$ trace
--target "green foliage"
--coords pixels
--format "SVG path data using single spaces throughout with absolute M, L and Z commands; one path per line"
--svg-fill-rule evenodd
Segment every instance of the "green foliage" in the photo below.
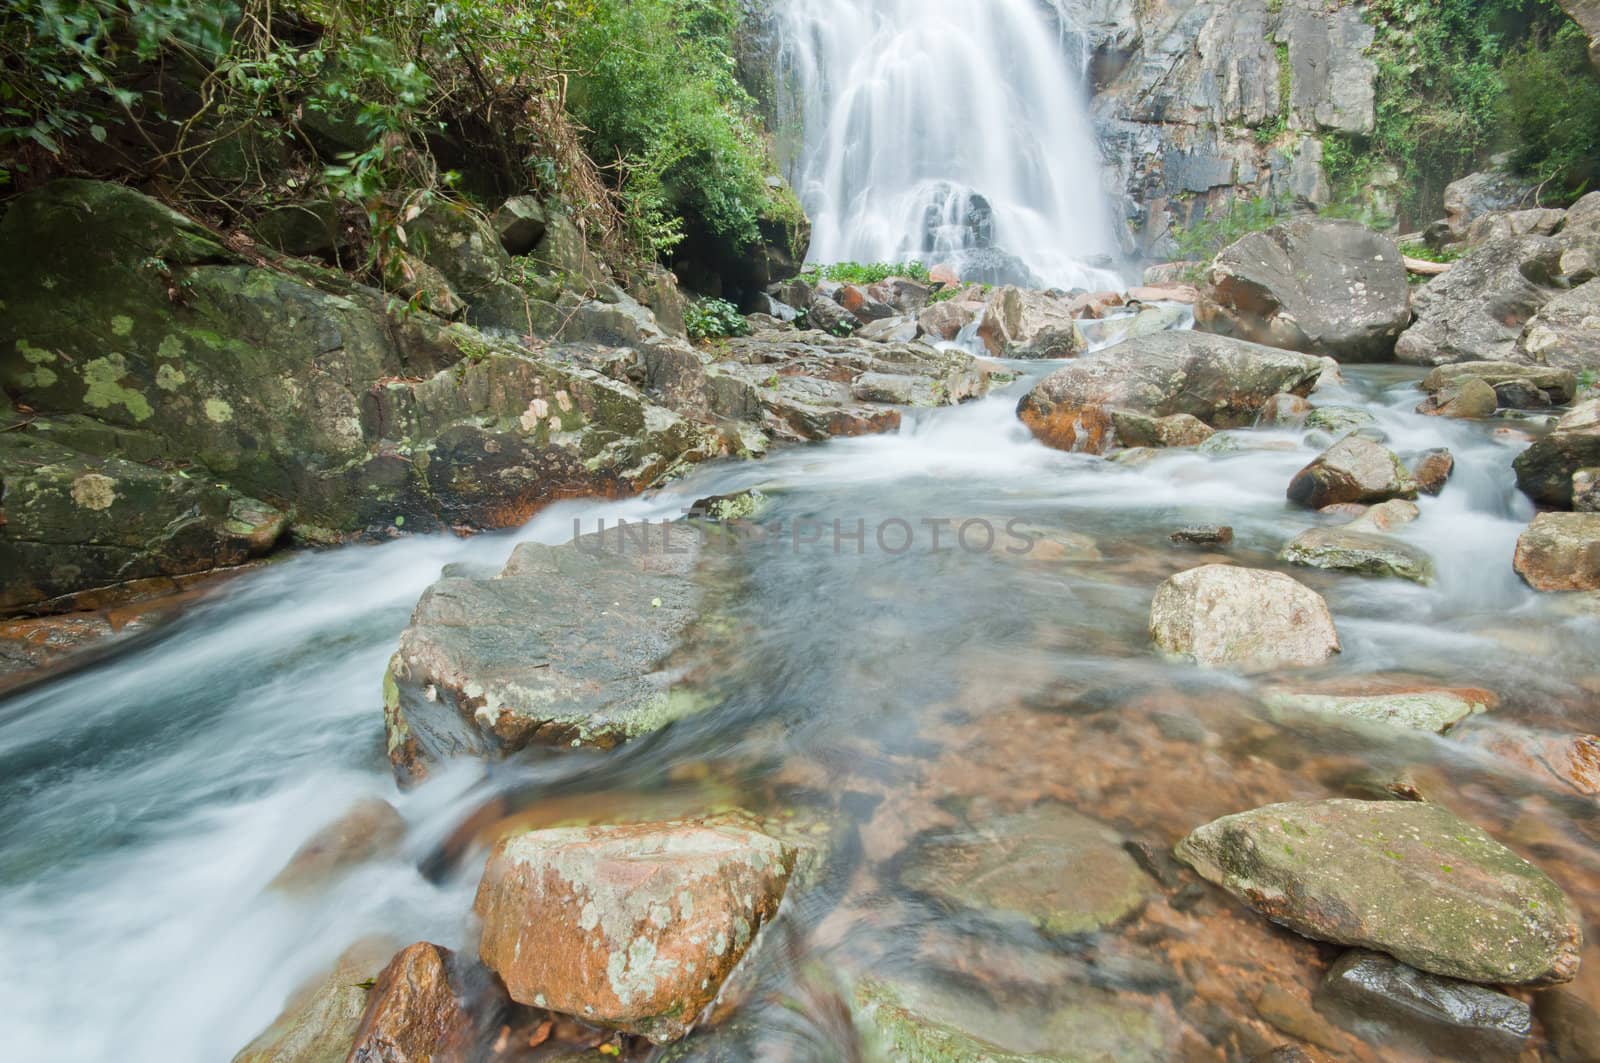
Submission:
M 1249 233 L 1263 230 L 1280 221 L 1284 206 L 1281 202 L 1265 196 L 1246 200 L 1230 201 L 1226 212 L 1214 217 L 1204 217 L 1185 225 L 1175 225 L 1171 233 L 1175 248 L 1175 258 L 1181 260 L 1209 260 L 1218 251 Z
M 1403 243 L 1398 246 L 1401 254 L 1410 258 L 1439 263 L 1447 263 L 1452 262 L 1461 257 L 1463 251 L 1460 247 L 1434 248 L 1422 243 Z
M 685 321 L 689 337 L 694 340 L 714 339 L 748 334 L 748 324 L 735 305 L 723 299 L 707 297 L 691 302 L 685 310 Z
M 1600 84 L 1589 62 L 1586 37 L 1576 25 L 1567 23 L 1546 38 L 1534 38 L 1509 54 L 1502 68 L 1505 89 L 1501 108 L 1506 129 L 1517 131 L 1512 165 L 1550 188 L 1557 199 L 1572 199 L 1600 178 Z
M 823 279 L 859 285 L 876 283 L 891 277 L 902 277 L 925 283 L 929 281 L 928 268 L 921 262 L 891 263 L 865 263 L 845 262 L 826 265 L 814 265 L 807 268 L 801 275 L 808 283 L 814 284 Z

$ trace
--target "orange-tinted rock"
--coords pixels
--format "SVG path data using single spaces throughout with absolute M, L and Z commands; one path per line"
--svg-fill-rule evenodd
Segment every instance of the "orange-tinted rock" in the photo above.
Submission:
M 1412 465 L 1412 476 L 1416 480 L 1419 490 L 1430 495 L 1439 495 L 1453 470 L 1454 464 L 1453 456 L 1447 448 L 1435 448 L 1424 452 Z
M 1198 297 L 1198 291 L 1195 286 L 1183 283 L 1167 283 L 1131 287 L 1125 294 L 1128 302 L 1149 302 L 1164 301 L 1194 304 Z
M 835 299 L 839 304 L 863 322 L 878 320 L 894 316 L 896 312 L 894 308 L 874 298 L 865 290 L 857 285 L 845 284 L 837 294 Z
M 960 284 L 960 278 L 958 273 L 952 265 L 945 263 L 934 265 L 929 271 L 929 279 L 934 283 L 949 286 Z
M 1069 311 L 1075 317 L 1085 317 L 1095 319 L 1102 317 L 1107 310 L 1124 305 L 1124 297 L 1119 293 L 1110 291 L 1085 292 L 1072 298 L 1068 304 Z
M 1312 409 L 1310 402 L 1302 396 L 1284 393 L 1271 396 L 1261 407 L 1256 420 L 1256 426 L 1262 427 L 1298 426 Z
M 1414 499 L 1418 492 L 1417 484 L 1397 456 L 1382 445 L 1360 436 L 1350 435 L 1342 439 L 1297 473 L 1287 489 L 1287 497 L 1292 503 L 1316 509 L 1343 502 L 1374 503 L 1398 498 Z
M 786 845 L 730 817 L 711 820 L 537 831 L 504 839 L 489 857 L 474 906 L 483 923 L 480 953 L 484 962 L 501 976 L 513 999 L 667 1043 L 685 1035 L 778 907 L 794 865 L 795 853 Z
M 470 1060 L 473 1024 L 450 980 L 449 968 L 454 955 L 448 949 L 426 942 L 418 942 L 398 952 L 374 982 L 347 1063 L 443 1063 Z
M 368 798 L 357 802 L 343 815 L 314 834 L 294 854 L 286 865 L 269 884 L 268 888 L 292 891 L 318 886 L 331 877 L 356 865 L 392 854 L 397 850 L 406 833 L 405 821 L 389 802 L 376 798 Z
M 1539 591 L 1580 591 L 1600 589 L 1600 513 L 1540 513 L 1518 539 L 1514 559 L 1514 567 L 1529 585 Z

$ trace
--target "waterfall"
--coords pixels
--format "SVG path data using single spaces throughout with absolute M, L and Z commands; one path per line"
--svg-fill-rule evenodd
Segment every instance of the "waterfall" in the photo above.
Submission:
M 1111 267 L 1118 248 L 1084 89 L 1087 49 L 1062 0 L 789 0 L 780 11 L 780 124 L 803 135 L 803 143 L 788 165 L 792 182 L 813 222 L 810 261 L 950 261 L 965 279 L 1093 288 L 1121 287 Z

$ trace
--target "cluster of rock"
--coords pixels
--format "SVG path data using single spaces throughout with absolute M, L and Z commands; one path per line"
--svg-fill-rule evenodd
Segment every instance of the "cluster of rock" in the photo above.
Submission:
M 691 346 L 683 336 L 683 303 L 669 273 L 648 271 L 621 283 L 589 252 L 573 220 L 521 196 L 490 217 L 440 202 L 407 220 L 408 248 L 382 264 L 388 293 L 309 260 L 283 257 L 237 232 L 225 238 L 127 187 L 64 179 L 9 203 L 0 234 L 10 253 L 0 265 L 0 421 L 0 465 L 5 471 L 4 521 L 0 525 L 0 615 L 60 611 L 171 587 L 174 577 L 240 564 L 287 539 L 318 544 L 353 535 L 515 526 L 547 502 L 577 495 L 627 493 L 654 484 L 688 464 L 725 454 L 759 453 L 774 442 L 893 428 L 899 405 L 952 403 L 982 393 L 986 381 L 972 358 L 914 341 L 876 344 L 810 332 L 755 336 L 724 349 Z

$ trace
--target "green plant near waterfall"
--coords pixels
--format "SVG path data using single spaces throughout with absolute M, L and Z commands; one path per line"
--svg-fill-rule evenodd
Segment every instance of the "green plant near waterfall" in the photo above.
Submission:
M 733 303 L 723 299 L 707 297 L 692 302 L 686 307 L 684 317 L 688 335 L 692 340 L 716 339 L 747 334 L 749 330 L 747 322 Z
M 871 284 L 880 282 L 891 277 L 902 277 L 926 283 L 930 278 L 927 266 L 920 262 L 912 261 L 897 263 L 865 263 L 847 262 L 809 266 L 802 274 L 802 278 L 813 284 L 821 280 L 855 284 Z

